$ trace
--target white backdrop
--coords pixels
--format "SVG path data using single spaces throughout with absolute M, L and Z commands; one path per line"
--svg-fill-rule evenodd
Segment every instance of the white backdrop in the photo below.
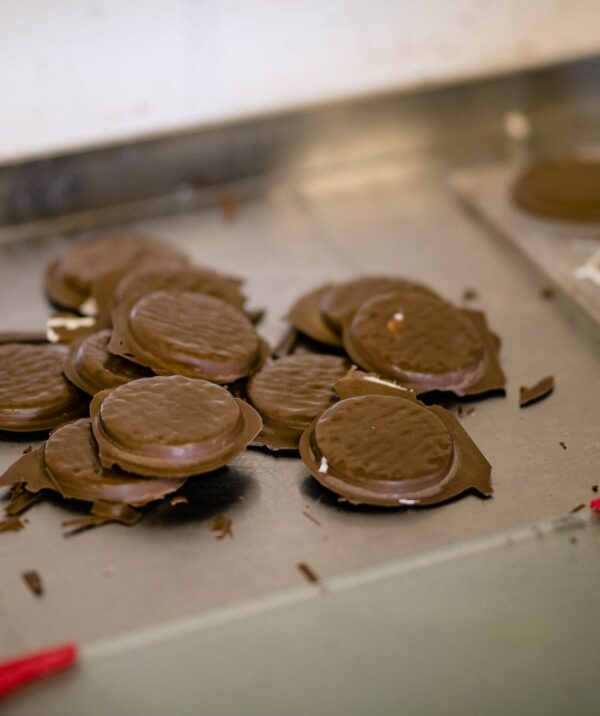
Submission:
M 1 0 L 0 13 L 0 163 L 159 134 L 327 100 L 397 88 L 409 88 L 593 54 L 600 51 L 600 0 L 394 0 L 7 0 Z

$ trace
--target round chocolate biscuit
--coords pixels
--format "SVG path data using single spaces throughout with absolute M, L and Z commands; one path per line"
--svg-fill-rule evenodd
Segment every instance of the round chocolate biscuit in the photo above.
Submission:
M 219 299 L 199 293 L 178 291 L 157 291 L 144 296 L 127 311 L 117 310 L 113 312 L 114 327 L 109 349 L 113 353 L 130 359 L 162 375 L 180 374 L 226 384 L 249 375 L 257 368 L 263 357 L 263 346 L 255 329 L 247 317 L 236 308 Z
M 177 376 L 145 378 L 96 395 L 91 404 L 92 423 L 94 435 L 98 443 L 101 463 L 105 468 L 116 465 L 125 470 L 137 474 L 172 478 L 206 473 L 226 464 L 245 448 L 261 430 L 262 422 L 258 413 L 249 405 L 234 397 L 225 389 L 207 381 Z
M 297 449 L 301 434 L 310 425 L 314 419 L 338 399 L 332 386 L 349 371 L 349 363 L 341 357 L 312 354 L 299 354 L 285 357 L 267 364 L 249 380 L 247 387 L 247 399 L 259 412 L 263 420 L 263 429 L 254 441 L 254 445 L 263 445 L 275 450 L 280 449 Z
M 323 413 L 303 435 L 300 448 L 302 458 L 319 482 L 352 502 L 396 506 L 413 502 L 439 493 L 453 476 L 455 469 L 455 453 L 452 435 L 442 420 L 424 405 L 403 398 L 378 395 L 363 395 L 338 402 Z
M 50 430 L 64 423 L 79 417 L 87 412 L 87 403 L 83 394 L 67 380 L 62 371 L 64 355 L 51 346 L 20 344 L 0 344 L 0 430 L 23 432 Z
M 90 295 L 92 285 L 105 275 L 125 273 L 128 269 L 139 266 L 140 262 L 153 261 L 158 263 L 175 259 L 183 259 L 182 254 L 175 249 L 156 240 L 134 235 L 117 235 L 77 244 L 63 255 L 49 264 L 46 271 L 46 292 L 51 302 L 63 308 L 78 311 Z
M 341 338 L 326 324 L 320 310 L 321 297 L 331 286 L 323 285 L 303 295 L 294 302 L 286 317 L 289 323 L 300 333 L 317 342 L 333 348 L 340 348 L 342 344 Z
M 586 222 L 600 222 L 600 161 L 572 158 L 541 159 L 528 166 L 517 179 L 513 189 L 513 199 L 518 206 L 529 212 L 543 217 L 565 221 Z
M 216 297 L 241 309 L 243 308 L 246 298 L 239 288 L 241 281 L 236 278 L 221 274 L 209 269 L 199 267 L 157 266 L 151 266 L 130 272 L 119 282 L 115 292 L 115 304 L 125 304 L 130 307 L 144 296 L 158 290 L 175 290 L 196 292 Z
M 485 342 L 477 323 L 464 312 L 437 298 L 419 292 L 400 292 L 380 295 L 366 301 L 351 319 L 346 320 L 344 328 L 344 345 L 349 355 L 361 368 L 396 380 L 420 393 L 433 390 L 460 391 L 478 382 L 485 370 L 486 362 Z
M 100 500 L 138 506 L 160 499 L 183 485 L 185 477 L 178 480 L 162 478 L 136 477 L 117 468 L 103 468 L 98 457 L 98 448 L 92 432 L 90 419 L 81 419 L 65 425 L 51 434 L 44 447 L 44 463 L 52 485 L 66 498 L 93 502 Z
M 437 298 L 436 294 L 421 284 L 396 277 L 388 276 L 366 276 L 339 283 L 334 284 L 322 292 L 319 305 L 320 311 L 327 325 L 337 334 L 342 334 L 344 320 L 349 316 L 353 315 L 366 300 L 380 294 L 395 291 L 415 291 L 426 293 L 431 296 Z
M 113 355 L 108 352 L 108 344 L 111 334 L 110 330 L 103 330 L 92 334 L 71 345 L 63 366 L 63 370 L 68 379 L 79 388 L 88 394 L 93 395 L 102 390 L 113 388 L 139 378 L 152 376 L 152 372 L 135 363 Z

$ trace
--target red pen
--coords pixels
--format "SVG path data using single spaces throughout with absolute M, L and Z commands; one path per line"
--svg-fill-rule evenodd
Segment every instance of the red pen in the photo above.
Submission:
M 71 642 L 6 661 L 0 662 L 0 698 L 12 691 L 30 682 L 56 672 L 61 671 L 73 666 L 77 662 L 78 650 L 76 644 Z

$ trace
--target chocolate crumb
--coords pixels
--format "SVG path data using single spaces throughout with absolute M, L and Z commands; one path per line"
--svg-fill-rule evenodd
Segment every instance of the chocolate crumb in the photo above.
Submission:
M 296 565 L 298 569 L 309 583 L 318 583 L 320 580 L 319 576 L 316 573 L 309 565 L 303 562 L 301 562 Z
M 0 522 L 0 533 L 14 531 L 18 531 L 22 530 L 25 526 L 22 520 L 15 516 L 12 516 Z
M 593 484 L 591 490 L 596 493 L 598 492 L 598 486 L 597 484 Z
M 569 541 L 571 544 L 575 544 L 579 541 L 578 540 L 576 536 L 571 536 L 573 537 L 570 537 Z
M 584 503 L 580 503 L 569 512 L 572 514 L 578 512 L 586 507 Z
M 23 573 L 22 576 L 23 579 L 32 592 L 37 596 L 42 596 L 44 593 L 44 588 L 42 580 L 38 572 L 34 570 L 30 570 Z
M 33 447 L 31 444 L 23 449 L 22 454 L 27 454 L 32 451 Z
M 520 386 L 519 406 L 524 407 L 543 399 L 550 395 L 554 389 L 554 376 L 546 376 L 531 387 Z
M 237 195 L 232 192 L 222 192 L 219 197 L 219 204 L 223 217 L 228 221 L 235 221 L 238 215 L 240 206 L 240 201 Z
M 559 445 L 561 446 L 563 450 L 566 450 L 567 448 L 566 443 L 563 441 L 559 441 Z
M 214 532 L 215 536 L 220 540 L 227 536 L 233 538 L 233 533 L 231 528 L 232 520 L 224 514 L 222 514 L 215 517 L 209 524 L 210 529 Z
M 179 495 L 172 498 L 171 497 L 170 504 L 173 508 L 174 507 L 181 505 L 188 505 L 188 498 L 182 495 Z
M 549 286 L 548 286 L 541 288 L 540 293 L 541 297 L 545 299 L 546 300 L 550 300 L 554 298 L 555 294 L 555 292 L 553 288 Z
M 462 301 L 467 302 L 472 301 L 478 299 L 479 295 L 475 289 L 469 288 L 465 288 L 462 294 Z
M 475 407 L 470 407 L 466 408 L 462 405 L 459 405 L 457 411 L 459 417 L 471 415 L 476 411 Z
M 462 404 L 459 404 L 457 411 L 459 416 L 460 416 L 461 418 L 464 413 L 464 408 Z
M 317 526 L 321 526 L 321 525 L 320 521 L 316 519 L 316 518 L 306 511 L 304 511 L 301 513 L 305 516 L 317 525 Z

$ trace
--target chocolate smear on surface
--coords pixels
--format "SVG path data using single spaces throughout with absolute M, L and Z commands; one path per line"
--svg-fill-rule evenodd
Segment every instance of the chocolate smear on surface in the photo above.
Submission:
M 53 429 L 68 421 L 79 417 L 87 412 L 87 402 L 85 396 L 66 379 L 62 371 L 63 355 L 53 347 L 25 344 L 0 344 L 0 429 L 15 432 L 33 432 Z
M 207 381 L 179 376 L 157 377 L 133 381 L 117 388 L 96 394 L 91 404 L 92 428 L 99 447 L 100 460 L 105 469 L 115 465 L 134 474 L 172 478 L 178 478 L 207 473 L 225 465 L 245 449 L 261 430 L 262 422 L 258 413 L 248 404 L 232 396 L 226 389 Z
M 38 572 L 34 570 L 28 570 L 22 574 L 22 577 L 26 585 L 27 585 L 34 595 L 38 596 L 42 596 L 44 593 L 44 587 L 42 579 Z
M 233 539 L 232 520 L 227 515 L 223 514 L 217 516 L 210 521 L 209 526 L 215 535 L 217 539 L 222 540 L 227 536 Z
M 531 387 L 520 386 L 519 405 L 521 407 L 525 407 L 548 397 L 553 392 L 555 383 L 554 383 L 554 376 L 546 376 Z
M 310 583 L 316 583 L 320 582 L 320 578 L 314 570 L 314 569 L 304 562 L 299 562 L 296 566 L 305 579 Z

